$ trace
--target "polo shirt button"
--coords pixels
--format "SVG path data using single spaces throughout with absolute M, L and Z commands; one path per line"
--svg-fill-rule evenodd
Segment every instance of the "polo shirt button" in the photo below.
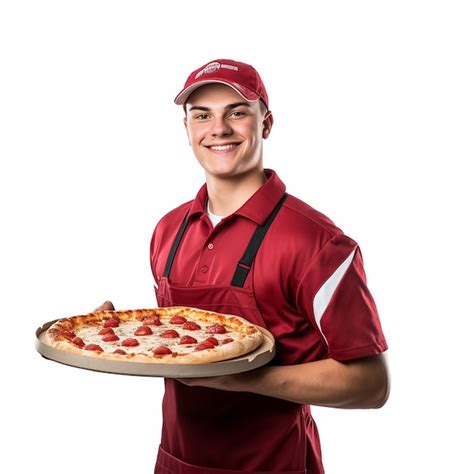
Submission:
M 210 243 L 209 243 L 207 247 L 210 251 L 211 250 L 214 248 L 214 244 Z
M 208 271 L 208 267 L 206 266 L 202 266 L 201 269 L 202 272 L 205 273 Z

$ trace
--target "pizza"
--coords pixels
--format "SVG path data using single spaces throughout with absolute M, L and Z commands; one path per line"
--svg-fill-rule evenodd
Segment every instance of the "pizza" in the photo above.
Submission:
M 262 332 L 257 327 L 242 317 L 224 314 L 187 307 L 167 307 L 161 308 L 119 311 L 98 311 L 84 315 L 62 318 L 51 325 L 45 332 L 44 340 L 47 345 L 59 350 L 91 357 L 120 361 L 172 364 L 203 364 L 226 360 L 244 355 L 259 347 L 264 339 Z

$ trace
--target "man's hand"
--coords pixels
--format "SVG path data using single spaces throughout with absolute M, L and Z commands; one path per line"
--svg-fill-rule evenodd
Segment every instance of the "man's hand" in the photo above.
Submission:
M 112 302 L 110 301 L 105 301 L 103 304 L 94 309 L 94 313 L 96 311 L 102 311 L 115 310 L 115 308 Z
M 340 408 L 379 408 L 384 405 L 389 395 L 390 385 L 388 370 L 384 355 L 379 355 L 346 362 L 340 362 L 330 359 L 296 365 L 282 366 L 266 366 L 247 372 L 227 376 L 177 379 L 181 383 L 191 386 L 202 386 L 230 391 L 250 392 L 291 401 L 297 403 Z
M 175 379 L 188 386 L 199 386 L 229 391 L 243 392 L 241 391 L 253 392 L 256 388 L 255 384 L 258 379 L 257 369 L 252 371 L 229 375 L 210 377 L 180 378 Z

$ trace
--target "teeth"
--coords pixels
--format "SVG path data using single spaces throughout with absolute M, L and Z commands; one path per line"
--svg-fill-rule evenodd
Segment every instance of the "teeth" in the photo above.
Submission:
M 228 145 L 216 146 L 212 146 L 209 148 L 216 150 L 226 150 L 231 149 L 236 147 L 236 145 L 234 144 L 230 144 Z

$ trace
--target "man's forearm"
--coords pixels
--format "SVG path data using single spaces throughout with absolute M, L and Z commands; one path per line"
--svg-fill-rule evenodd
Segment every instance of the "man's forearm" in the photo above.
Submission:
M 252 372 L 253 378 L 250 391 L 260 394 L 283 399 L 298 403 L 331 407 L 346 408 L 380 408 L 388 398 L 389 390 L 389 380 L 387 367 L 383 355 L 372 357 L 344 363 L 329 359 L 299 365 L 263 367 Z

